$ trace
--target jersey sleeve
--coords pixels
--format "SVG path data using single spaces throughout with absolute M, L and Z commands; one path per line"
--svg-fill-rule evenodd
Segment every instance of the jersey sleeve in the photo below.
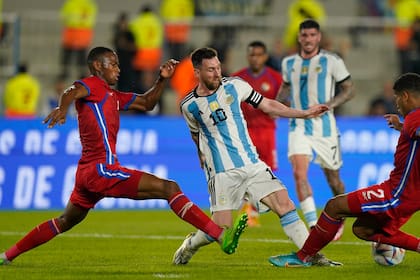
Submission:
M 263 97 L 261 94 L 254 90 L 250 84 L 239 77 L 234 77 L 236 78 L 232 78 L 232 81 L 235 85 L 240 101 L 243 102 L 243 101 L 250 104 L 251 105 L 255 108 L 257 108 L 261 101 L 262 101 Z
M 74 84 L 79 84 L 83 86 L 88 91 L 88 95 L 84 98 L 85 101 L 92 102 L 97 103 L 95 102 L 100 102 L 104 97 L 105 96 L 108 89 L 107 84 L 102 80 L 94 76 L 91 76 L 75 81 Z
M 83 86 L 88 91 L 88 95 L 83 99 L 89 102 L 98 102 L 101 100 L 102 96 L 100 93 L 100 88 L 94 80 L 87 78 L 79 80 L 78 80 L 73 83 L 74 84 L 79 84 Z
M 336 56 L 335 64 L 333 74 L 335 80 L 339 83 L 347 79 L 350 75 L 350 74 L 347 69 L 343 60 L 343 59 L 338 56 Z
M 287 58 L 286 58 L 282 60 L 282 71 L 281 73 L 282 77 L 282 81 L 287 84 L 290 84 L 290 78 L 289 71 L 293 64 L 291 59 Z M 290 61 L 292 62 L 289 62 Z
M 116 91 L 117 96 L 120 110 L 124 110 L 124 111 L 128 110 L 129 105 L 133 103 L 136 97 L 136 94 L 133 93 Z
M 244 101 L 247 103 L 251 105 L 255 108 L 259 107 L 258 106 L 261 102 L 263 98 L 263 96 L 259 93 L 254 90 L 253 89 L 250 96 Z
M 420 138 L 420 109 L 417 110 L 407 115 L 404 121 L 403 128 L 403 130 L 407 133 L 410 138 Z
M 198 133 L 199 131 L 199 126 L 195 118 L 194 117 L 193 113 L 188 110 L 187 105 L 183 104 L 181 107 L 181 112 L 185 120 L 190 131 L 190 132 L 194 133 Z

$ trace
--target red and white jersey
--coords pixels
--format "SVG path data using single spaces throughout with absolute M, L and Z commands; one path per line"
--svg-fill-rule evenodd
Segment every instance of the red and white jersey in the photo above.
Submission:
M 98 163 L 113 164 L 117 160 L 116 151 L 116 147 L 117 135 L 120 123 L 119 110 L 127 110 L 129 105 L 135 100 L 136 96 L 134 93 L 126 93 L 113 89 L 103 80 L 95 76 L 91 76 L 75 82 L 84 86 L 89 94 L 85 97 L 76 101 L 76 108 L 78 116 L 80 140 L 82 147 L 82 155 L 79 164 L 90 163 Z
M 282 77 L 280 73 L 269 67 L 265 67 L 263 71 L 256 77 L 249 68 L 245 68 L 237 72 L 232 74 L 231 76 L 237 76 L 241 78 L 250 84 L 254 90 L 258 92 L 265 97 L 271 99 L 276 99 L 278 93 L 280 89 L 282 82 Z M 241 106 L 244 116 L 247 122 L 247 126 L 251 128 L 254 127 L 259 127 L 257 128 L 266 127 L 275 128 L 275 120 L 271 117 L 259 109 L 255 108 L 250 105 L 243 102 Z

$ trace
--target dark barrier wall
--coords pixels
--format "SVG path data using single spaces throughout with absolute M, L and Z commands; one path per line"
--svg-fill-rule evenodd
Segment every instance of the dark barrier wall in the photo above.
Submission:
M 27 121 L 13 121 L 0 119 L 0 209 L 6 210 L 15 209 L 60 209 L 64 207 L 72 190 L 75 170 L 81 149 L 78 138 L 77 123 L 75 119 L 69 119 L 65 125 L 48 130 L 39 119 Z M 121 126 L 117 148 L 120 162 L 124 165 L 141 169 L 169 179 L 176 180 L 191 199 L 203 208 L 209 208 L 207 190 L 204 174 L 200 168 L 195 148 L 186 125 L 180 117 L 160 117 L 124 116 L 121 120 Z M 399 133 L 387 127 L 384 119 L 352 118 L 339 118 L 338 122 L 341 132 L 341 140 L 344 164 L 341 173 L 348 192 L 386 179 L 393 166 L 393 154 Z M 277 131 L 279 170 L 275 172 L 288 188 L 292 199 L 297 203 L 290 164 L 287 159 L 287 120 L 279 119 Z M 160 200 L 133 201 L 125 199 L 104 199 L 95 207 L 101 209 L 136 208 L 167 208 L 167 202 Z M 314 164 L 310 168 L 310 180 L 315 192 L 315 199 L 318 206 L 323 206 L 331 194 L 319 166 Z

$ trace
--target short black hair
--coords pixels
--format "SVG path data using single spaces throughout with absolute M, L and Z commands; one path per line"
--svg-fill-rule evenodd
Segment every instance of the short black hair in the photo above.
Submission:
M 393 88 L 396 94 L 401 93 L 405 91 L 407 91 L 411 93 L 415 93 L 416 95 L 420 95 L 420 75 L 416 73 L 405 73 L 400 76 L 397 79 L 394 84 Z
M 216 57 L 217 57 L 217 51 L 214 49 L 210 47 L 202 47 L 204 48 L 200 48 L 193 51 L 191 55 L 191 60 L 194 68 L 198 68 L 201 66 L 203 59 L 210 59 Z
M 257 40 L 256 40 L 254 41 L 253 41 L 248 44 L 248 48 L 260 47 L 261 48 L 265 51 L 263 52 L 267 52 L 267 48 L 265 43 L 261 41 Z
M 300 23 L 299 27 L 299 31 L 301 31 L 303 29 L 307 29 L 314 28 L 318 30 L 318 31 L 320 30 L 320 26 L 318 22 L 313 19 L 307 19 Z
M 103 47 L 99 46 L 101 47 L 96 47 L 90 50 L 90 51 L 87 58 L 87 63 L 88 65 L 92 65 L 94 61 L 96 61 L 101 60 L 105 53 L 113 53 L 115 52 L 111 49 L 106 47 Z

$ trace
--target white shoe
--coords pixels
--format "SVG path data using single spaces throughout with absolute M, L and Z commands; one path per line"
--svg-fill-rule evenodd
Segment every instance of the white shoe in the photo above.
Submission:
M 198 248 L 196 249 L 191 248 L 191 238 L 196 234 L 194 233 L 190 233 L 183 242 L 181 246 L 178 248 L 173 257 L 173 264 L 178 265 L 182 265 L 187 264 L 192 257 L 198 250 Z
M 11 263 L 6 257 L 5 253 L 1 253 L 0 256 L 0 266 L 3 265 L 7 265 Z

